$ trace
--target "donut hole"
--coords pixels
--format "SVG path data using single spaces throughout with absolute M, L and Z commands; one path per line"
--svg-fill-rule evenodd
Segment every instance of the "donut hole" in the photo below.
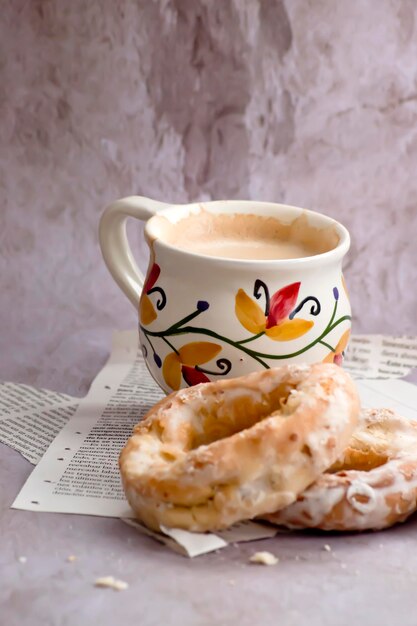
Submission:
M 343 470 L 347 471 L 352 470 L 369 472 L 387 463 L 393 455 L 393 450 L 390 444 L 390 440 L 393 427 L 393 414 L 389 411 L 389 416 L 377 414 L 370 412 L 372 417 L 368 417 L 368 423 L 364 422 L 362 426 L 352 436 L 349 446 L 345 451 L 342 459 L 331 468 L 330 472 L 335 473 Z
M 294 408 L 289 408 L 288 400 L 291 392 L 296 387 L 287 383 L 282 383 L 275 386 L 271 393 L 263 393 L 244 388 L 236 390 L 232 393 L 225 390 L 220 390 L 213 396 L 205 398 L 196 409 L 192 423 L 193 435 L 191 441 L 190 449 L 194 449 L 234 435 L 253 427 L 258 423 L 271 416 L 284 419 L 290 415 Z
M 343 458 L 335 463 L 330 469 L 328 473 L 338 473 L 343 476 L 342 472 L 346 472 L 350 470 L 363 471 L 367 472 L 377 468 L 387 463 L 389 459 L 388 455 L 379 450 L 370 449 L 357 449 L 353 447 L 349 447 L 345 452 Z

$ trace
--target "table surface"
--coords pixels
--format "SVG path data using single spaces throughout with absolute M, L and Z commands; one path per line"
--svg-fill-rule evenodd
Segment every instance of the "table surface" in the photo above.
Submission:
M 25 626 L 50 625 L 66 626 L 92 624 L 136 623 L 141 626 L 178 625 L 187 626 L 240 625 L 325 626 L 350 626 L 359 620 L 368 626 L 398 623 L 415 626 L 415 591 L 417 580 L 417 518 L 386 532 L 338 535 L 311 533 L 295 533 L 253 543 L 233 545 L 221 551 L 191 560 L 174 553 L 116 519 L 16 511 L 9 509 L 11 503 L 32 470 L 32 466 L 16 452 L 0 445 L 0 606 L 1 624 Z M 77 376 L 57 378 L 53 363 L 40 365 L 42 385 L 48 378 L 48 367 L 56 389 L 70 393 L 86 388 L 93 372 L 100 368 L 105 357 L 103 343 L 80 342 L 74 362 L 80 364 Z M 127 581 L 129 588 L 123 592 L 94 588 L 94 579 L 108 575 Z M 252 552 L 266 549 L 279 557 L 279 564 L 270 567 L 251 565 L 248 560 Z M 40 376 L 35 373 L 24 380 L 30 384 L 39 384 Z M 69 554 L 78 557 L 73 563 L 66 560 Z M 325 543 L 331 546 L 330 553 L 324 549 Z

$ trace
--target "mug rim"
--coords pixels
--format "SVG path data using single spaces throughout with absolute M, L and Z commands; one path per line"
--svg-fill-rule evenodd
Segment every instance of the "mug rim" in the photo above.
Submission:
M 197 202 L 179 205 L 169 205 L 148 219 L 145 226 L 145 235 L 148 241 L 161 247 L 175 254 L 179 254 L 215 265 L 236 265 L 249 267 L 270 266 L 282 269 L 291 269 L 302 266 L 315 266 L 341 260 L 349 250 L 351 241 L 348 229 L 338 221 L 323 213 L 291 205 L 264 201 L 242 200 L 216 200 L 204 202 Z M 339 241 L 336 247 L 326 252 L 315 254 L 310 256 L 290 259 L 244 259 L 206 255 L 180 248 L 161 239 L 156 231 L 155 224 L 159 216 L 175 218 L 174 223 L 194 213 L 212 208 L 219 208 L 219 213 L 225 212 L 238 213 L 238 210 L 226 211 L 221 210 L 224 205 L 232 209 L 234 205 L 248 210 L 239 212 L 250 213 L 251 206 L 255 214 L 266 215 L 255 210 L 255 207 L 271 210 L 277 209 L 294 212 L 294 219 L 303 214 L 315 221 L 321 221 L 324 226 L 334 226 L 339 237 Z

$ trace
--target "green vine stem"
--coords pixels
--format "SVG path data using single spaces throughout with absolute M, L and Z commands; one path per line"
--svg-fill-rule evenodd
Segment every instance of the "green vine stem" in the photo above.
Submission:
M 335 310 L 327 326 L 321 335 L 309 344 L 297 351 L 289 354 L 279 355 L 273 355 L 259 352 L 251 349 L 242 344 L 247 343 L 249 340 L 238 341 L 234 341 L 215 332 L 204 328 L 189 326 L 182 326 L 180 322 L 164 331 L 151 331 L 141 326 L 140 327 L 153 349 L 150 337 L 157 337 L 163 340 L 178 354 L 178 350 L 165 338 L 186 334 L 199 334 L 211 337 L 220 341 L 228 344 L 243 352 L 261 364 L 266 370 L 270 367 L 263 359 L 281 360 L 286 359 L 293 358 L 302 354 L 319 343 L 324 345 L 334 352 L 333 348 L 323 340 L 330 332 L 340 324 L 345 321 L 351 320 L 351 316 L 346 315 L 333 322 L 335 315 Z M 251 340 L 257 338 L 264 333 L 260 333 L 254 336 Z M 182 321 L 189 320 L 190 316 Z
M 319 343 L 327 348 L 332 352 L 334 353 L 337 351 L 331 345 L 326 342 L 322 340 L 320 340 Z
M 201 314 L 203 312 L 199 310 L 197 310 L 185 317 L 175 324 L 168 328 L 165 332 L 166 335 L 169 332 L 178 328 L 184 324 L 190 321 Z
M 253 341 L 259 338 L 265 334 L 265 331 L 262 331 L 257 334 L 253 335 L 253 336 L 246 339 L 235 342 L 238 345 L 240 345 L 248 343 Z
M 143 327 L 141 327 L 142 329 L 145 333 L 147 339 L 152 349 L 153 353 L 155 353 L 156 352 L 154 347 L 153 344 L 149 338 L 148 333 Z M 163 336 L 160 337 L 164 340 L 165 340 Z
M 178 356 L 179 352 L 171 342 L 167 340 L 165 336 L 161 336 L 161 337 L 166 344 L 167 344 Z M 147 336 L 148 342 L 149 340 Z M 146 335 L 146 330 L 145 333 Z

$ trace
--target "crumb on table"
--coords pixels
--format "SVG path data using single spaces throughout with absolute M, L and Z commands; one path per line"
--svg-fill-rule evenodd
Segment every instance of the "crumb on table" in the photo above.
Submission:
M 96 579 L 94 583 L 95 587 L 107 588 L 111 588 L 117 591 L 121 591 L 127 589 L 129 585 L 125 582 L 121 580 L 116 579 L 112 576 L 107 576 L 105 577 L 101 577 Z
M 257 552 L 252 555 L 249 560 L 252 563 L 266 565 L 273 565 L 277 564 L 279 560 L 276 556 L 269 552 L 265 551 L 260 551 L 262 552 Z
M 74 555 L 69 555 L 66 560 L 71 563 L 76 561 L 77 559 L 78 558 Z

